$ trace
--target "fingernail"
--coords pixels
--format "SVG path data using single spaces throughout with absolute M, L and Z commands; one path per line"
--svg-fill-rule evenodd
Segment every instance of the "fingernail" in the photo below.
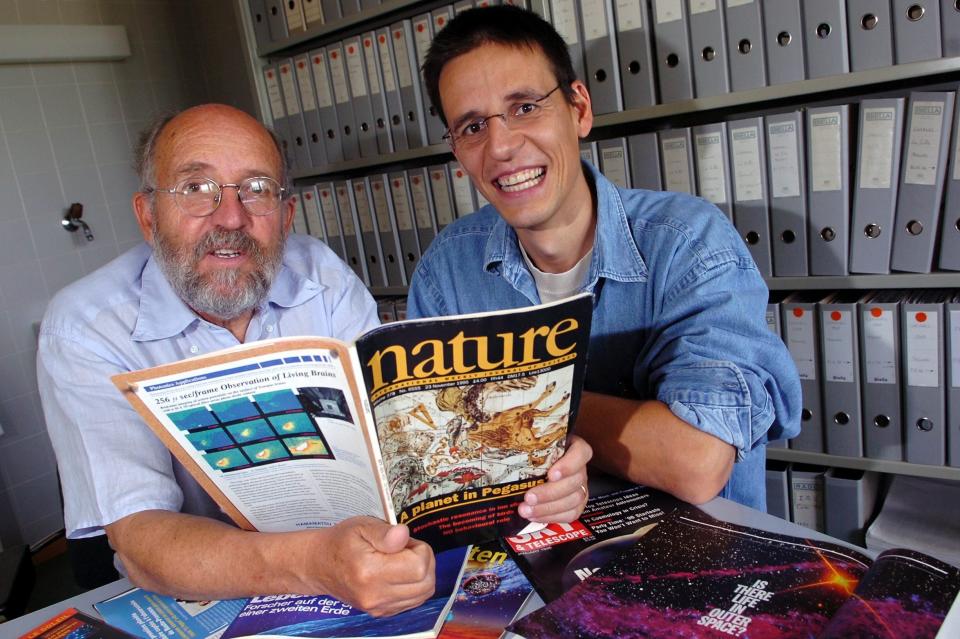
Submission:
M 527 518 L 531 517 L 533 513 L 533 508 L 523 502 L 519 507 L 518 510 L 519 513 L 522 517 Z

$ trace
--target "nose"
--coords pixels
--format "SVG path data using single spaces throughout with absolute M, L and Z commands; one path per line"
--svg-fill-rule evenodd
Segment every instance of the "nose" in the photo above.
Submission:
M 522 133 L 511 129 L 504 113 L 489 118 L 487 124 L 487 131 L 488 135 L 487 144 L 488 153 L 495 159 L 502 160 L 510 159 L 513 155 L 523 144 L 525 139 Z
M 234 184 L 225 184 L 221 186 L 217 202 L 217 207 L 211 215 L 212 221 L 220 227 L 230 229 L 237 228 L 241 228 L 248 223 L 250 215 L 246 210 L 239 197 L 239 186 Z M 233 193 L 227 190 L 233 188 Z

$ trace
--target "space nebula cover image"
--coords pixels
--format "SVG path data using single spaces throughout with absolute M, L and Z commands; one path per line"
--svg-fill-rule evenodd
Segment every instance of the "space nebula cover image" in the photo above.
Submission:
M 605 566 L 547 606 L 515 622 L 508 629 L 529 639 L 566 638 L 582 639 L 660 637 L 819 638 L 834 615 L 853 597 L 863 605 L 850 604 L 834 637 L 933 637 L 958 589 L 957 570 L 914 552 L 914 557 L 943 570 L 943 580 L 892 559 L 879 559 L 876 574 L 865 579 L 872 560 L 840 545 L 777 534 L 718 521 L 698 512 L 670 515 Z M 887 626 L 894 632 L 886 635 L 875 629 Z

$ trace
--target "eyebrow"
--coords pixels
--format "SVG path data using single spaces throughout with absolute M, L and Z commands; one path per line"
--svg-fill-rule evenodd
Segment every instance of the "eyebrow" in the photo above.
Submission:
M 180 177 L 200 175 L 206 176 L 207 172 L 214 168 L 213 165 L 199 161 L 193 161 L 179 167 L 175 173 L 175 177 Z M 273 172 L 269 170 L 260 168 L 254 168 L 246 171 L 243 178 L 263 176 L 272 177 Z
M 544 97 L 544 93 L 531 88 L 517 89 L 503 97 L 504 103 L 512 103 L 520 101 L 526 101 L 533 102 Z M 478 111 L 474 109 L 467 112 L 454 120 L 450 128 L 457 129 L 467 122 L 480 118 L 486 117 L 492 114 L 482 114 Z

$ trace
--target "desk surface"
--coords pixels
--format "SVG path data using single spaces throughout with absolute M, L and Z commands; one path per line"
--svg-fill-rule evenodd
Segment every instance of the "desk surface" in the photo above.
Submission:
M 132 588 L 128 579 L 119 580 L 7 622 L 0 625 L 0 639 L 15 639 L 65 609 L 71 607 L 98 616 L 92 605 Z M 712 516 L 725 521 L 750 526 L 768 531 L 826 540 L 856 548 L 851 545 L 784 520 L 718 497 L 703 505 L 701 509 Z M 938 636 L 943 637 L 960 637 L 960 599 L 957 599 Z

